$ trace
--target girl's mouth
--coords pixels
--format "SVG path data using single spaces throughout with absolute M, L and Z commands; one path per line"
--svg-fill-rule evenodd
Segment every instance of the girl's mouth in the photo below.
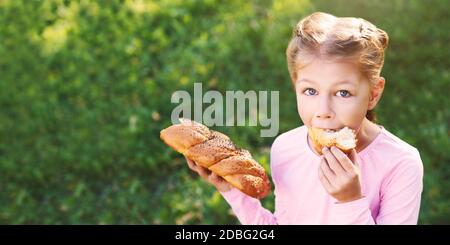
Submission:
M 334 133 L 339 131 L 343 128 L 332 129 L 326 128 L 319 128 L 325 132 L 330 133 Z
M 337 129 L 324 129 L 324 131 L 328 132 L 333 133 L 339 130 Z

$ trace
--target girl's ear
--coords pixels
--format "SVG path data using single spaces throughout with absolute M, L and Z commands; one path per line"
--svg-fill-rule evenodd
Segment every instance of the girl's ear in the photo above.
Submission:
M 384 88 L 385 83 L 385 79 L 382 77 L 380 77 L 377 81 L 375 85 L 371 88 L 369 97 L 369 101 L 368 110 L 373 110 L 381 98 Z

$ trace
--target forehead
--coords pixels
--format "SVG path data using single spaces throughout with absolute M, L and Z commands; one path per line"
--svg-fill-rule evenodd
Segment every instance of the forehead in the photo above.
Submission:
M 315 59 L 300 67 L 297 71 L 297 83 L 306 82 L 318 83 L 321 85 L 330 85 L 345 82 L 356 85 L 358 84 L 362 77 L 361 73 L 357 65 L 353 63 L 349 62 L 342 61 L 336 60 L 331 60 Z

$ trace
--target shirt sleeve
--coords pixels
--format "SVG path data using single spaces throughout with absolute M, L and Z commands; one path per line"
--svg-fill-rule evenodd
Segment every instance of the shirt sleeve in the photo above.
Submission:
M 277 224 L 275 216 L 268 210 L 263 207 L 262 206 L 260 201 L 245 194 L 235 188 L 234 188 L 229 191 L 221 193 L 224 198 L 230 205 L 234 213 L 237 217 L 241 224 L 246 225 L 272 225 Z
M 237 217 L 241 224 L 246 225 L 273 225 L 278 224 L 277 219 L 278 215 L 282 214 L 281 209 L 281 201 L 277 197 L 280 190 L 277 185 L 277 172 L 274 168 L 278 159 L 276 156 L 279 154 L 276 151 L 278 143 L 277 144 L 278 140 L 275 140 L 271 148 L 270 160 L 272 176 L 272 180 L 274 184 L 275 206 L 275 214 L 268 210 L 264 208 L 261 204 L 260 200 L 251 197 L 243 193 L 237 189 L 233 188 L 229 191 L 225 192 L 221 192 L 222 195 L 231 207 L 234 213 Z
M 420 206 L 421 196 L 423 188 L 423 164 L 419 157 L 408 157 L 399 164 L 384 181 L 381 188 L 380 205 L 379 213 L 376 219 L 376 224 L 408 224 L 410 225 L 417 224 Z
M 422 181 L 423 175 L 423 166 L 419 156 L 419 159 L 412 158 L 408 158 L 399 163 L 387 176 L 382 184 L 380 192 L 380 208 L 375 220 L 372 216 L 369 203 L 366 197 L 347 203 L 336 203 L 334 207 L 334 211 L 332 219 L 332 223 L 337 224 L 364 224 L 368 225 L 375 224 L 401 224 L 410 225 L 417 224 L 420 205 L 421 195 L 423 187 Z
M 376 224 L 371 214 L 368 201 L 366 197 L 362 198 L 354 201 L 343 203 L 336 203 L 333 207 L 334 211 L 331 218 L 331 224 L 352 225 L 371 225 Z

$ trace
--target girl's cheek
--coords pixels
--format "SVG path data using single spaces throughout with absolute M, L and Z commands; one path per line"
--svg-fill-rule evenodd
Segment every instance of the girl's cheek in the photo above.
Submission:
M 304 123 L 308 123 L 314 115 L 315 108 L 314 103 L 310 103 L 306 100 L 300 100 L 299 102 L 298 100 L 297 107 L 298 113 L 300 117 Z
M 353 101 L 349 101 L 345 104 L 341 104 L 338 109 L 337 114 L 340 115 L 341 119 L 345 125 L 354 127 L 357 126 L 360 121 L 365 117 L 366 111 L 364 105 L 359 101 L 355 100 Z

